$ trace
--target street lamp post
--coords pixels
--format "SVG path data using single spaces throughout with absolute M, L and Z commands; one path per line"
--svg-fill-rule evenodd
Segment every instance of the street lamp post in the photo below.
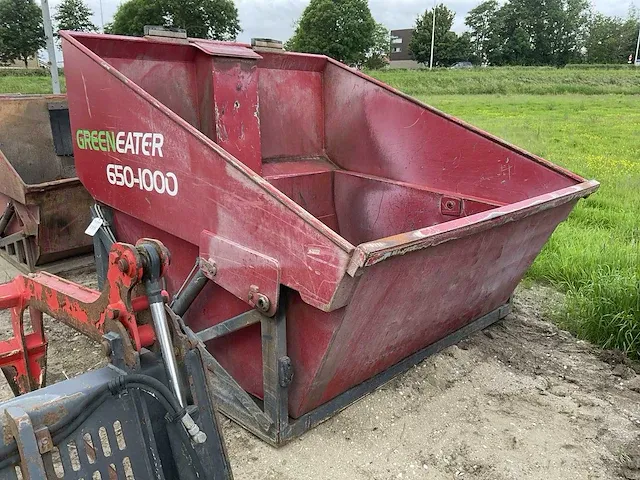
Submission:
M 639 53 L 640 49 L 640 28 L 639 26 L 639 31 L 636 49 L 634 62 L 634 66 L 638 66 Z
M 100 0 L 99 3 L 100 10 L 101 28 L 103 34 L 104 32 L 104 22 L 103 9 L 102 0 Z
M 432 28 L 431 43 L 430 62 L 429 67 L 430 71 L 433 67 L 434 49 L 435 34 L 436 16 L 436 0 L 434 0 L 434 4 L 432 18 L 433 16 Z
M 58 75 L 58 68 L 56 58 L 54 41 L 53 36 L 53 29 L 52 27 L 49 9 L 48 0 L 41 0 L 41 6 L 43 18 L 43 23 L 46 40 L 46 43 L 49 61 L 49 67 L 51 76 L 52 90 L 54 94 L 60 94 L 60 87 Z

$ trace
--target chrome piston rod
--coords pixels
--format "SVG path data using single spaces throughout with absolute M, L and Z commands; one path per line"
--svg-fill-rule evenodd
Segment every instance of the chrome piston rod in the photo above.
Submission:
M 168 326 L 168 324 L 163 302 L 152 302 L 149 306 L 152 316 L 156 335 L 160 348 L 163 360 L 170 385 L 179 402 L 181 407 L 185 407 L 185 402 L 179 377 L 178 369 L 173 346 Z

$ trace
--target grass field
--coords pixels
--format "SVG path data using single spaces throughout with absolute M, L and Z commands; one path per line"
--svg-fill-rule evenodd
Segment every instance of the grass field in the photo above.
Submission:
M 598 179 L 603 184 L 596 194 L 580 202 L 568 220 L 559 227 L 528 274 L 530 280 L 546 282 L 567 293 L 565 309 L 557 313 L 559 322 L 578 335 L 608 348 L 618 348 L 637 358 L 640 345 L 640 68 L 616 70 L 601 69 L 507 68 L 490 68 L 470 70 L 403 71 L 370 72 L 374 76 L 405 92 L 588 178 Z M 48 77 L 0 77 L 0 92 L 43 93 L 50 91 Z
M 510 95 L 519 94 L 542 95 L 576 94 L 585 95 L 619 94 L 628 95 L 640 95 L 640 68 L 611 69 L 601 68 L 570 68 L 560 69 L 549 67 L 504 67 L 467 70 L 437 69 L 431 72 L 423 71 L 395 70 L 368 72 L 377 78 L 413 96 L 436 95 L 464 95 L 493 94 Z M 0 93 L 50 93 L 50 79 L 39 71 L 37 76 L 0 76 Z
M 501 68 L 482 68 L 466 70 L 440 69 L 429 71 L 392 70 L 372 72 L 375 77 L 413 96 L 436 95 L 500 94 L 504 95 L 519 94 L 544 95 L 573 94 L 589 95 L 612 94 L 640 94 L 640 68 L 629 68 L 620 70 L 567 68 L 563 69 L 548 67 L 505 67 Z
M 47 93 L 51 93 L 51 82 L 50 77 L 38 76 L 0 76 L 0 93 L 40 94 Z M 60 77 L 61 89 L 65 90 L 65 81 L 64 77 Z

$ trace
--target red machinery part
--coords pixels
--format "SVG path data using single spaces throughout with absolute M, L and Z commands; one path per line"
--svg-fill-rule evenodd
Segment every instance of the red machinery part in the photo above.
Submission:
M 198 256 L 212 281 L 186 313 L 185 322 L 197 333 L 249 310 L 260 297 L 268 315 L 280 310 L 286 318 L 286 351 L 295 375 L 287 387 L 288 415 L 297 418 L 504 305 L 556 226 L 566 218 L 577 201 L 597 190 L 597 185 L 423 104 L 327 57 L 313 55 L 252 51 L 248 46 L 199 40 L 174 41 L 62 32 L 77 173 L 95 199 L 113 208 L 117 239 L 129 242 L 141 237 L 159 238 L 172 251 L 173 263 L 166 277 L 168 291 L 175 294 Z M 267 370 L 277 364 L 264 365 L 263 331 L 251 322 L 238 322 L 248 327 L 207 343 L 208 350 L 245 390 L 258 397 L 266 397 Z M 290 294 L 276 295 L 284 287 Z
M 13 338 L 0 342 L 0 365 L 16 395 L 42 387 L 45 378 L 47 341 L 44 334 L 42 316 L 43 312 L 99 342 L 105 333 L 113 330 L 125 337 L 125 358 L 130 364 L 135 361 L 133 353 L 150 346 L 156 341 L 152 325 L 140 323 L 139 312 L 146 310 L 149 305 L 145 295 L 134 296 L 135 288 L 140 284 L 142 273 L 142 261 L 135 246 L 117 243 L 110 250 L 106 284 L 102 292 L 96 291 L 44 272 L 27 276 L 19 275 L 10 282 L 0 285 L 0 309 L 10 309 Z M 28 309 L 33 333 L 25 333 L 25 314 Z M 163 251 L 160 243 L 155 241 L 159 251 Z M 169 256 L 164 254 L 166 264 Z

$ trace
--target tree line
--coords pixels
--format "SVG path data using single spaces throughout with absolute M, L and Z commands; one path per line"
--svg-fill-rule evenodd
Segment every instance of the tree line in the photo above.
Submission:
M 495 0 L 487 0 L 470 11 L 465 18 L 465 23 L 469 30 L 466 35 L 470 48 L 466 55 L 471 62 L 495 65 L 553 65 L 560 66 L 570 63 L 626 63 L 635 52 L 640 24 L 640 13 L 633 7 L 629 12 L 627 18 L 609 17 L 591 10 L 588 0 L 509 0 L 501 5 Z
M 238 13 L 233 0 L 129 0 L 119 6 L 111 23 L 104 26 L 105 33 L 141 36 L 145 25 L 157 25 L 187 29 L 190 36 L 195 37 L 222 40 L 234 40 L 240 31 Z M 42 19 L 42 11 L 34 0 L 0 0 L 0 64 L 21 61 L 28 67 L 28 59 L 35 56 L 38 50 L 46 45 Z M 96 32 L 99 28 L 90 21 L 93 13 L 83 0 L 62 0 L 52 18 L 56 30 L 69 30 L 87 32 Z
M 46 45 L 41 8 L 32 0 L 0 0 L 0 64 L 18 61 L 23 61 L 26 69 L 28 65 L 28 59 L 35 56 L 38 50 Z M 58 6 L 52 19 L 58 30 L 97 31 L 97 27 L 91 22 L 92 10 L 81 0 L 63 0 Z
M 461 61 L 492 65 L 550 65 L 561 66 L 571 63 L 626 63 L 635 52 L 640 22 L 640 14 L 633 8 L 626 18 L 611 17 L 592 11 L 588 0 L 508 0 L 500 4 L 497 0 L 486 0 L 470 11 L 465 18 L 466 32 L 458 34 L 452 30 L 456 13 L 442 3 L 418 16 L 409 48 L 410 55 L 419 63 L 428 64 L 430 59 L 433 17 L 435 11 L 434 54 L 435 65 L 448 66 Z M 285 45 L 288 50 L 326 54 L 351 65 L 377 69 L 385 65 L 390 49 L 390 40 L 387 29 L 373 19 L 366 0 L 311 0 L 297 23 L 294 35 Z
M 640 13 L 632 8 L 626 18 L 609 17 L 591 10 L 588 0 L 508 0 L 502 4 L 495 0 L 486 0 L 470 11 L 465 18 L 466 32 L 458 34 L 452 30 L 456 13 L 442 3 L 418 16 L 409 50 L 412 57 L 420 63 L 428 64 L 431 51 L 431 34 L 434 13 L 436 19 L 434 61 L 437 66 L 447 66 L 460 61 L 493 65 L 564 65 L 568 63 L 626 63 L 634 52 L 640 21 Z M 328 55 L 349 65 L 371 69 L 382 68 L 387 64 L 390 50 L 390 30 L 373 18 L 367 0 L 311 0 L 295 24 L 295 32 L 285 45 L 287 50 Z M 189 36 L 221 40 L 234 40 L 241 30 L 236 7 L 233 0 L 128 0 L 119 6 L 111 23 L 103 27 L 106 33 L 141 36 L 145 25 L 160 25 L 187 29 Z M 45 45 L 41 10 L 33 0 L 0 0 L 0 64 L 20 60 L 25 62 Z M 57 29 L 91 32 L 99 29 L 90 21 L 93 13 L 83 0 L 62 0 L 53 17 Z

